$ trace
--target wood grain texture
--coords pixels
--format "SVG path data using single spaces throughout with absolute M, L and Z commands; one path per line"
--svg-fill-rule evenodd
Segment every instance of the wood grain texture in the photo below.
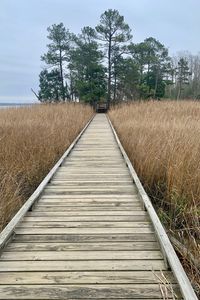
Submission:
M 97 222 L 99 221 L 93 222 L 68 222 L 60 221 L 60 220 L 56 222 L 54 221 L 39 221 L 36 218 L 33 222 L 29 221 L 25 221 L 21 222 L 18 226 L 18 228 L 22 227 L 25 228 L 29 227 L 33 228 L 37 227 L 56 228 L 142 228 L 150 228 L 150 225 L 148 221 L 146 222 L 138 222 L 140 221 L 134 222 L 111 222 L 113 221 L 107 222 Z
M 96 250 L 90 251 L 34 251 L 22 252 L 14 251 L 10 252 L 4 251 L 1 256 L 1 261 L 11 261 L 9 260 L 18 261 L 20 260 L 25 261 L 31 260 L 34 261 L 38 260 L 41 261 L 53 261 L 76 260 L 121 260 L 149 260 L 162 259 L 162 255 L 159 250 L 149 251 L 139 250 L 141 251 L 131 251 L 131 248 L 130 251 L 118 251 L 114 250 L 108 251 L 94 251 Z
M 163 259 L 161 260 L 158 259 L 154 260 L 98 260 L 90 260 L 88 261 L 84 260 L 72 261 L 74 260 L 66 261 L 36 261 L 38 260 L 32 261 L 0 261 L 0 268 L 1 272 L 19 272 L 23 271 L 27 272 L 32 271 L 92 271 L 116 271 L 114 270 L 121 271 L 143 271 L 147 270 L 150 271 L 155 270 L 159 271 L 163 270 L 167 270 L 166 266 Z
M 42 216 L 29 214 L 23 219 L 24 221 L 37 222 L 45 221 L 58 222 L 58 221 L 62 223 L 63 222 L 94 222 L 96 223 L 101 222 L 105 222 L 109 223 L 112 222 L 116 222 L 120 225 L 121 222 L 129 222 L 133 223 L 138 222 L 145 222 L 149 221 L 149 217 L 145 215 L 124 216 L 120 215 L 121 216 L 114 216 L 113 214 L 112 218 L 109 216 L 100 215 L 94 216 L 68 216 L 54 216 L 53 218 L 50 216 Z
M 64 271 L 57 272 L 52 272 L 5 272 L 0 274 L 0 285 L 20 284 L 45 284 L 55 284 L 55 282 L 58 284 L 96 284 L 154 284 L 159 283 L 159 277 L 162 277 L 165 283 L 169 281 L 172 283 L 176 283 L 176 282 L 171 272 L 167 271 L 163 271 L 164 278 L 160 271 L 102 271 L 97 272 L 93 271 L 74 271 L 62 272 Z
M 83 243 L 76 243 L 54 242 L 48 241 L 50 242 L 28 242 L 30 243 L 22 242 L 13 242 L 8 245 L 6 249 L 6 251 L 23 251 L 21 252 L 28 251 L 81 251 L 79 250 L 86 251 L 90 251 L 97 250 L 101 251 L 108 250 L 106 251 L 115 250 L 119 251 L 124 250 L 134 251 L 138 250 L 142 251 L 147 250 L 152 250 L 152 251 L 160 249 L 159 244 L 156 242 L 138 242 L 140 241 L 134 242 L 102 242 L 98 243 L 98 242 L 87 243 L 81 242 Z
M 52 241 L 59 242 L 74 242 L 78 243 L 87 242 L 112 242 L 119 241 L 117 242 L 138 241 L 156 241 L 156 238 L 154 233 L 144 234 L 146 233 L 140 234 L 142 233 L 126 234 L 128 233 L 122 234 L 110 234 L 108 230 L 107 232 L 109 233 L 105 234 L 48 234 L 50 235 L 44 234 L 21 234 L 23 235 L 18 234 L 14 235 L 13 239 L 14 241 L 39 242 L 39 241 L 48 242 Z
M 15 229 L 15 233 L 18 234 L 30 234 L 28 235 L 35 234 L 50 234 L 48 235 L 57 234 L 84 234 L 117 234 L 138 233 L 151 233 L 153 232 L 153 228 L 149 227 L 139 228 L 109 228 L 109 233 L 108 232 L 107 228 L 51 228 L 45 227 L 47 228 L 41 227 L 35 228 L 23 227 L 19 227 Z
M 33 210 L 33 211 L 27 213 L 27 216 L 51 216 L 52 218 L 55 216 L 75 216 L 73 217 L 82 216 L 98 216 L 96 217 L 103 216 L 110 216 L 110 220 L 112 216 L 133 216 L 131 217 L 138 216 L 147 216 L 147 214 L 145 211 L 139 210 L 131 210 L 133 209 L 125 211 L 123 210 L 112 211 L 114 210 L 106 211 L 107 210 L 90 211 L 83 211 L 77 210 L 72 212 L 66 212 L 61 210 L 59 211 L 37 211 Z
M 162 295 L 161 290 L 159 284 L 123 284 L 125 285 L 115 284 L 114 286 L 102 285 L 73 285 L 65 286 L 57 284 L 55 285 L 11 285 L 13 286 L 5 285 L 0 285 L 0 299 L 27 299 L 28 296 L 30 300 L 31 299 L 78 299 L 100 299 L 117 298 L 121 295 L 123 295 L 123 298 L 140 299 L 161 299 Z M 174 299 L 169 287 L 168 294 L 168 299 Z M 178 290 L 177 285 L 172 285 L 174 291 L 178 294 Z M 165 287 L 163 284 L 163 288 Z M 180 300 L 180 294 L 179 297 Z

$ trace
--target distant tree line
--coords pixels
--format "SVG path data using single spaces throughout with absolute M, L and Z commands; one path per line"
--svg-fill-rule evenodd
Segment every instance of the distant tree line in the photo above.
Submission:
M 152 37 L 146 39 L 140 43 L 132 43 L 132 37 L 131 30 L 117 10 L 109 9 L 101 15 L 99 23 L 95 28 L 85 27 L 82 29 L 80 34 L 76 35 L 64 27 L 63 23 L 53 25 L 47 28 L 49 43 L 47 46 L 47 52 L 40 58 L 46 64 L 39 76 L 39 92 L 37 96 L 40 101 L 46 102 L 75 101 L 77 100 L 92 103 L 107 99 L 106 100 L 108 104 L 122 100 L 149 99 L 160 99 L 164 97 L 180 99 L 181 98 L 193 98 L 200 99 L 200 56 L 193 56 L 187 53 L 183 53 L 176 57 L 170 57 L 167 48 L 159 41 Z

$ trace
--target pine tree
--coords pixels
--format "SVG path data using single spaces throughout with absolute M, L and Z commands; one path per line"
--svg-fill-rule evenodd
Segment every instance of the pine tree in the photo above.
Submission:
M 116 10 L 109 9 L 102 14 L 100 18 L 100 24 L 96 26 L 96 30 L 98 35 L 97 38 L 104 43 L 104 47 L 108 64 L 107 70 L 108 72 L 108 77 L 107 82 L 108 90 L 107 101 L 108 107 L 110 106 L 111 96 L 111 86 L 113 66 L 112 62 L 113 60 L 114 48 L 115 50 L 117 46 L 122 52 L 124 51 L 124 47 L 128 41 L 132 38 L 131 31 L 132 30 L 128 27 L 130 26 L 124 22 L 124 17 L 120 15 L 118 11 Z
M 184 88 L 184 84 L 185 85 L 189 84 L 189 75 L 192 73 L 190 73 L 187 60 L 183 58 L 180 58 L 179 62 L 178 60 L 177 76 L 178 88 L 177 99 L 178 101 L 181 97 L 181 93 Z
M 78 98 L 82 101 L 89 102 L 93 104 L 98 101 L 101 97 L 105 96 L 106 87 L 105 80 L 105 69 L 101 63 L 103 57 L 102 52 L 98 50 L 98 45 L 95 39 L 95 30 L 89 27 L 84 27 L 81 32 L 82 33 L 75 38 L 76 47 L 70 52 L 70 62 L 69 67 L 73 76 L 75 90 L 77 93 Z
M 63 95 L 63 91 L 60 77 L 60 73 L 59 70 L 55 69 L 49 71 L 45 69 L 46 70 L 41 71 L 40 75 L 39 76 L 39 88 L 40 88 L 38 97 L 41 102 L 58 102 L 62 100 Z M 65 90 L 65 94 L 67 94 L 67 90 Z
M 66 30 L 63 24 L 64 23 L 61 23 L 57 25 L 55 24 L 50 27 L 46 28 L 49 33 L 48 38 L 50 40 L 50 44 L 47 45 L 49 51 L 40 58 L 48 65 L 48 67 L 55 69 L 59 72 L 59 76 L 62 88 L 62 99 L 64 102 L 66 98 L 66 94 L 65 92 L 66 88 L 64 80 L 64 65 L 67 60 L 68 62 L 69 56 L 69 50 L 71 38 L 71 35 L 68 30 Z

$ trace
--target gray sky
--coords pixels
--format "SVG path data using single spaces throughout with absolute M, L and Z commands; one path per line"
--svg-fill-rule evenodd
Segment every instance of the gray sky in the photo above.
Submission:
M 178 51 L 183 50 L 188 50 L 194 54 L 200 51 L 200 37 L 199 33 L 200 25 L 200 0 L 81 0 L 0 0 L 0 102 L 27 102 L 35 100 L 33 95 L 29 89 L 33 88 L 38 91 L 38 75 L 43 64 L 40 60 L 40 56 L 46 51 L 46 47 L 47 41 L 46 37 L 47 33 L 46 28 L 55 23 L 63 22 L 65 26 L 73 32 L 78 33 L 82 27 L 88 25 L 93 27 L 98 23 L 101 13 L 110 8 L 119 10 L 120 14 L 124 15 L 126 21 L 133 30 L 133 42 L 139 42 L 150 36 L 153 36 L 169 48 L 170 54 L 174 54 Z

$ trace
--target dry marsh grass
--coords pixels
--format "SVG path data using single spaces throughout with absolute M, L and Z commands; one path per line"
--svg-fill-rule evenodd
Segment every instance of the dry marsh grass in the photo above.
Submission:
M 184 248 L 184 256 L 190 261 L 192 278 L 195 282 L 198 290 L 200 287 L 200 275 L 199 271 L 200 261 L 200 173 L 200 103 L 191 101 L 191 102 L 182 101 L 178 102 L 167 101 L 161 102 L 149 101 L 151 102 L 138 102 L 114 107 L 109 113 L 111 119 L 123 145 L 138 174 L 148 193 L 151 197 L 155 206 L 164 225 L 167 227 L 169 234 L 176 238 Z M 181 253 L 181 247 L 177 248 Z
M 72 142 L 93 114 L 92 109 L 88 106 L 73 104 L 63 104 L 39 105 L 31 107 L 4 109 L 0 110 L 0 231 L 12 217 L 26 200 L 32 193 L 48 172 Z

